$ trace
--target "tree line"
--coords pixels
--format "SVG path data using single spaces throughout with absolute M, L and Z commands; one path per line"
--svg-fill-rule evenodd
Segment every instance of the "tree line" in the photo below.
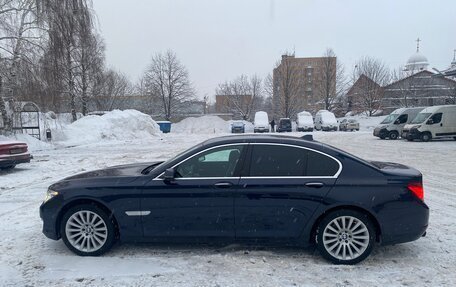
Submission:
M 105 44 L 98 30 L 91 0 L 0 0 L 0 121 L 3 125 L 2 130 L 9 131 L 12 127 L 11 110 L 18 101 L 34 101 L 43 111 L 70 112 L 74 121 L 79 113 L 85 114 L 96 110 L 105 111 L 120 107 L 127 107 L 135 95 L 147 99 L 148 112 L 168 120 L 185 110 L 198 98 L 186 67 L 172 50 L 155 53 L 140 79 L 134 84 L 123 74 L 108 67 L 105 58 Z M 274 72 L 263 78 L 257 75 L 240 74 L 232 79 L 221 82 L 214 91 L 216 95 L 225 96 L 221 110 L 232 113 L 241 119 L 251 120 L 255 111 L 264 110 L 276 117 L 293 117 L 310 104 L 332 111 L 350 110 L 367 112 L 371 115 L 381 109 L 382 87 L 404 76 L 402 72 L 393 72 L 380 60 L 370 57 L 363 57 L 356 63 L 350 77 L 332 49 L 327 49 L 322 55 L 324 60 L 314 83 L 315 89 L 311 96 L 306 96 L 304 79 L 301 75 L 305 72 L 286 57 L 274 64 Z M 347 92 L 363 75 L 371 80 L 356 85 L 357 91 L 347 98 Z M 413 88 L 404 86 L 404 100 L 405 106 Z M 207 96 L 203 99 L 209 107 L 205 110 L 214 111 L 214 102 L 210 103 Z M 456 99 L 456 89 L 452 99 Z

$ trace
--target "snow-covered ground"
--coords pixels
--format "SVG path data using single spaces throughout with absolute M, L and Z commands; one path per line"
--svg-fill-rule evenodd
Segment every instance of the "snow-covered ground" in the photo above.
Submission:
M 377 248 L 367 260 L 355 266 L 334 266 L 322 259 L 316 251 L 296 248 L 228 246 L 146 244 L 129 244 L 117 245 L 112 251 L 101 257 L 96 258 L 78 257 L 71 253 L 62 242 L 48 239 L 42 234 L 38 208 L 49 185 L 67 176 L 88 170 L 120 164 L 165 159 L 206 139 L 226 134 L 223 130 L 212 129 L 212 133 L 181 133 L 159 134 L 134 138 L 104 138 L 98 141 L 79 142 L 75 145 L 33 145 L 34 158 L 30 164 L 18 165 L 16 169 L 6 172 L 0 170 L 0 286 L 456 286 L 456 141 L 440 141 L 428 143 L 380 140 L 372 136 L 372 132 L 313 132 L 314 139 L 330 144 L 367 159 L 399 162 L 419 169 L 424 174 L 425 200 L 431 209 L 430 225 L 427 236 L 411 243 Z M 187 122 L 187 127 L 194 126 Z

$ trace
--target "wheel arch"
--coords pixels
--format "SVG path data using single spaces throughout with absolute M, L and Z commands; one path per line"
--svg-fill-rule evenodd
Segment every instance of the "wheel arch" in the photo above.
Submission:
M 368 210 L 362 207 L 347 204 L 345 205 L 334 206 L 325 210 L 319 214 L 317 218 L 313 223 L 310 234 L 309 243 L 315 243 L 315 238 L 318 226 L 320 223 L 328 214 L 338 210 L 352 210 L 357 211 L 361 213 L 366 214 L 373 224 L 375 228 L 376 242 L 381 242 L 381 238 L 382 232 L 381 227 L 376 217 Z
M 103 210 L 109 217 L 113 222 L 116 234 L 116 239 L 118 239 L 120 235 L 119 227 L 118 222 L 114 214 L 107 206 L 107 205 L 101 202 L 91 198 L 79 198 L 71 201 L 64 205 L 60 210 L 57 217 L 56 222 L 56 230 L 58 234 L 59 237 L 61 237 L 60 230 L 61 221 L 65 213 L 70 209 L 76 206 L 86 204 L 91 204 Z

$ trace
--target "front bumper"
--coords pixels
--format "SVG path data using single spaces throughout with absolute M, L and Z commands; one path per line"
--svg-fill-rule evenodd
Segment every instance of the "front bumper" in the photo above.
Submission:
M 402 132 L 401 137 L 406 139 L 409 140 L 420 139 L 421 135 L 421 133 L 418 129 L 414 128 L 413 128 L 409 130 L 405 130 L 405 128 Z
M 256 133 L 257 132 L 269 132 L 269 128 L 259 127 L 258 128 L 254 128 L 254 132 Z
M 245 133 L 244 128 L 232 128 L 231 131 L 233 133 L 244 133 L 244 131 Z
M 60 206 L 62 206 L 60 197 L 58 194 L 57 196 L 47 201 L 42 203 L 39 209 L 40 217 L 43 222 L 43 226 L 42 231 L 45 236 L 51 239 L 56 240 L 60 239 L 60 234 L 58 224 L 58 218 L 60 210 Z
M 388 136 L 389 132 L 386 128 L 375 128 L 373 132 L 373 135 L 380 138 L 386 138 Z

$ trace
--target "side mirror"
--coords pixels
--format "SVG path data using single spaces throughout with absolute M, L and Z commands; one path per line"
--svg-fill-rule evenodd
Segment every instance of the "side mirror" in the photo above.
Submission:
M 173 181 L 175 178 L 175 172 L 174 168 L 169 168 L 165 170 L 164 175 L 164 180 L 170 182 L 168 181 Z
M 425 123 L 429 125 L 435 124 L 434 123 L 433 119 L 430 119 Z
M 400 120 L 398 119 L 394 121 L 394 123 L 395 125 L 400 124 Z

